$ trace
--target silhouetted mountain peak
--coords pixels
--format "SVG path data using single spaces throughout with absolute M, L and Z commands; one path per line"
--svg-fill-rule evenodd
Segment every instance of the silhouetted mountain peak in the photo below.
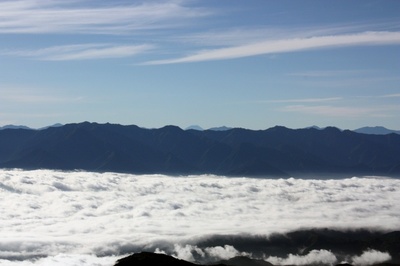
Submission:
M 151 265 L 156 266 L 192 266 L 197 265 L 183 260 L 177 259 L 167 255 L 147 252 L 140 252 L 142 253 L 137 253 L 121 259 L 116 262 L 115 266 L 149 266 Z
M 184 130 L 179 127 L 174 125 L 167 125 L 163 127 L 158 130 L 169 131 L 182 131 Z
M 192 125 L 184 129 L 187 130 L 196 130 L 201 131 L 205 130 L 201 127 L 197 125 Z
M 282 131 L 291 130 L 293 129 L 290 129 L 284 126 L 278 125 L 275 126 L 268 129 L 266 130 L 275 131 L 281 131 L 284 130 Z
M 325 128 L 321 130 L 325 131 L 323 130 L 333 132 L 338 132 L 336 133 L 342 132 L 342 130 L 336 127 L 328 126 L 330 127 L 325 127 Z

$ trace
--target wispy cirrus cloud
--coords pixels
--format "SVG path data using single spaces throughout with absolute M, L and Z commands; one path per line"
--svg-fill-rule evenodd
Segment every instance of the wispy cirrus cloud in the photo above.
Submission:
M 396 110 L 400 111 L 400 106 L 391 105 L 367 107 L 358 107 L 326 105 L 290 105 L 279 108 L 279 111 L 288 112 L 292 112 L 303 113 L 309 115 L 313 115 L 333 117 L 342 117 L 351 118 L 368 116 L 371 117 L 391 117 Z
M 396 98 L 400 97 L 400 93 L 393 93 L 391 94 L 387 94 L 375 95 L 361 96 L 357 96 L 357 98 L 364 99 L 369 99 L 380 100 L 378 99 L 382 100 L 384 99 L 386 100 L 392 98 Z
M 264 103 L 315 103 L 324 102 L 337 101 L 343 99 L 342 97 L 330 97 L 328 98 L 311 98 L 293 99 L 287 99 L 275 100 L 271 100 L 261 101 Z
M 395 98 L 400 97 L 400 93 L 396 93 L 394 94 L 390 94 L 382 95 L 379 97 L 384 98 Z
M 280 108 L 280 111 L 289 112 L 295 112 L 308 114 L 312 114 L 326 116 L 336 117 L 349 116 L 353 117 L 358 116 L 369 114 L 372 110 L 368 108 L 341 107 L 336 106 L 324 105 L 311 106 L 307 105 L 291 105 Z
M 316 98 L 288 99 L 264 101 L 266 103 L 271 103 L 284 104 L 276 109 L 281 112 L 288 112 L 327 117 L 357 118 L 368 117 L 379 117 L 383 118 L 388 117 L 393 117 L 393 113 L 400 112 L 400 106 L 393 104 L 389 104 L 381 102 L 376 102 L 376 100 L 386 98 L 395 98 L 400 97 L 400 94 L 386 94 L 386 95 L 347 97 L 346 98 L 340 97 Z M 367 101 L 362 103 L 357 102 L 360 98 L 373 99 L 373 103 Z
M 300 77 L 313 78 L 324 78 L 335 77 L 342 76 L 340 77 L 347 76 L 362 76 L 367 75 L 373 73 L 373 71 L 371 70 L 364 70 L 360 69 L 362 70 L 323 70 L 305 71 L 301 72 L 289 73 L 288 76 Z
M 36 59 L 54 61 L 85 60 L 92 59 L 98 59 L 117 58 L 133 56 L 151 50 L 155 46 L 146 44 L 138 45 L 122 45 L 94 43 L 88 44 L 65 45 L 49 47 L 35 50 L 12 50 L 0 51 L 0 54 L 25 57 L 30 57 Z
M 84 5 L 85 1 L 65 1 L 45 0 L 41 1 L 35 0 L 8 0 L 0 2 L 0 33 L 19 34 L 55 33 L 60 34 L 70 33 L 101 34 L 125 34 L 140 30 L 159 29 L 165 29 L 172 25 L 176 26 L 187 20 L 200 17 L 208 16 L 211 12 L 204 8 L 188 7 L 183 5 L 181 1 L 165 1 L 155 2 L 145 1 L 136 4 L 132 4 L 124 2 L 111 3 L 96 3 L 96 5 Z
M 351 46 L 391 45 L 400 44 L 400 32 L 394 32 L 382 31 L 380 32 L 364 32 L 351 34 L 331 35 L 300 38 L 283 39 L 260 41 L 244 45 L 232 46 L 232 47 L 207 50 L 200 51 L 192 55 L 182 57 L 173 59 L 158 60 L 146 62 L 145 64 L 152 65 L 167 64 L 196 62 L 231 59 L 270 54 L 281 53 L 328 48 L 333 48 Z
M 387 29 L 394 32 L 400 28 L 392 26 L 395 23 L 388 21 L 384 23 L 365 24 L 359 23 L 349 23 L 342 25 L 332 25 L 320 27 L 312 27 L 292 25 L 290 28 L 281 26 L 277 26 L 271 27 L 267 26 L 251 27 L 236 27 L 219 29 L 215 29 L 188 34 L 175 38 L 179 41 L 201 46 L 220 47 L 247 45 L 250 43 L 264 42 L 269 40 L 274 41 L 278 40 L 306 38 L 310 38 L 318 36 L 332 36 L 372 31 L 378 32 Z
M 9 104 L 53 104 L 68 103 L 68 104 L 72 103 L 81 102 L 84 98 L 80 96 L 73 97 L 69 96 L 62 95 L 55 93 L 50 93 L 43 90 L 38 89 L 34 88 L 26 88 L 1 86 L 0 89 L 1 92 L 0 97 L 0 102 L 2 105 Z
M 192 33 L 176 32 L 171 36 L 164 30 L 171 29 L 184 28 L 195 23 L 220 13 L 216 8 L 194 6 L 188 1 L 147 1 L 131 3 L 124 1 L 114 1 L 110 3 L 101 3 L 92 1 L 42 0 L 5 0 L 0 3 L 0 34 L 72 34 L 135 35 L 142 40 L 143 45 L 126 45 L 116 44 L 106 46 L 102 44 L 97 47 L 86 44 L 49 47 L 34 51 L 12 51 L 7 54 L 27 56 L 45 60 L 73 60 L 103 58 L 115 58 L 133 55 L 151 49 L 149 43 L 156 43 L 167 52 L 177 52 L 175 46 L 168 46 L 172 43 L 179 44 L 189 44 L 188 49 L 179 50 L 177 58 L 146 61 L 143 65 L 152 65 L 182 63 L 232 59 L 237 58 L 269 54 L 292 52 L 304 50 L 363 45 L 387 45 L 400 43 L 400 33 L 397 26 L 392 26 L 393 22 L 379 26 L 375 25 L 356 24 L 301 28 L 263 27 L 217 28 L 211 31 L 197 31 L 191 28 Z M 181 55 L 195 49 L 199 49 L 191 55 Z M 393 31 L 380 31 L 384 28 Z M 203 48 L 212 48 L 207 51 Z M 60 53 L 56 53 L 57 48 Z M 34 54 L 44 54 L 39 56 Z M 367 31 L 372 29 L 376 31 Z

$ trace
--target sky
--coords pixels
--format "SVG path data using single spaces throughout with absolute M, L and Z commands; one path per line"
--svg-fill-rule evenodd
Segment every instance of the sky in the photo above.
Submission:
M 0 170 L 0 265 L 37 266 L 59 265 L 66 266 L 111 266 L 121 256 L 142 251 L 161 252 L 191 261 L 199 257 L 216 261 L 242 255 L 261 258 L 277 265 L 298 265 L 323 264 L 334 265 L 340 262 L 332 250 L 319 249 L 276 257 L 271 251 L 267 251 L 263 241 L 275 233 L 283 233 L 308 228 L 330 228 L 345 232 L 360 229 L 395 231 L 400 229 L 400 180 L 380 177 L 333 179 L 278 179 L 232 178 L 208 175 L 181 177 L 158 175 L 138 175 L 115 173 L 67 172 L 47 170 L 24 171 L 20 170 Z M 375 251 L 363 245 L 364 253 L 347 260 L 354 265 L 366 265 L 386 261 L 392 257 L 386 250 Z M 350 250 L 348 256 L 353 255 Z
M 400 130 L 400 0 L 299 1 L 182 0 L 160 1 L 112 0 L 106 1 L 82 0 L 0 0 L 0 125 L 14 124 L 38 128 L 58 123 L 75 123 L 85 121 L 103 123 L 107 122 L 153 128 L 175 125 L 185 128 L 194 124 L 206 128 L 222 126 L 264 129 L 277 125 L 293 128 L 334 126 L 344 129 L 354 129 L 365 126 L 382 126 L 392 129 Z

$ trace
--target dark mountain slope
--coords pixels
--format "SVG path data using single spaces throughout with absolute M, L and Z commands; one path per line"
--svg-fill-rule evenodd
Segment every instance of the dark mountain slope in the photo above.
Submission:
M 197 265 L 186 261 L 173 258 L 173 257 L 162 254 L 151 253 L 147 252 L 143 252 L 141 253 L 137 253 L 121 259 L 116 262 L 115 266 L 148 266 L 152 265 L 157 266 L 193 266 Z
M 19 157 L 15 156 L 5 163 L 5 167 L 38 168 L 45 168 L 69 170 L 75 169 L 79 169 L 103 171 L 115 171 L 145 173 L 156 172 L 169 172 L 170 169 L 182 169 L 185 171 L 193 170 L 188 168 L 185 164 L 181 162 L 171 154 L 165 154 L 162 150 L 154 149 L 141 139 L 149 133 L 143 134 L 143 129 L 136 127 L 125 127 L 118 125 L 102 125 L 86 123 L 80 124 L 71 124 L 57 128 L 50 128 L 45 130 L 33 132 L 23 138 L 26 144 L 19 147 L 16 153 L 20 155 Z
M 385 136 L 359 134 L 351 131 L 341 131 L 335 128 L 329 127 L 323 130 L 309 129 L 302 129 L 294 130 L 281 127 L 276 127 L 261 131 L 254 131 L 242 129 L 236 129 L 225 132 L 205 131 L 200 134 L 210 138 L 219 141 L 228 145 L 237 145 L 237 143 L 245 143 L 255 145 L 260 148 L 273 150 L 282 157 L 277 156 L 272 159 L 274 165 L 279 168 L 294 174 L 327 173 L 382 174 L 398 174 L 400 149 L 399 136 L 395 134 L 383 135 Z M 198 131 L 194 133 L 199 135 Z
M 222 264 L 230 266 L 273 266 L 273 264 L 263 260 L 251 259 L 247 257 L 241 256 L 237 256 L 239 257 L 235 257 L 228 260 L 223 260 L 219 262 L 222 263 Z
M 84 123 L 70 124 L 58 127 L 51 127 L 43 130 L 7 129 L 0 131 L 0 168 L 21 168 L 32 169 L 43 168 L 69 170 L 80 169 L 94 171 L 109 171 L 141 173 L 190 174 L 215 174 L 237 176 L 241 175 L 256 176 L 278 176 L 332 174 L 356 175 L 361 174 L 398 176 L 400 172 L 400 135 L 395 134 L 381 135 L 369 135 L 329 128 L 318 130 L 310 128 L 294 130 L 282 127 L 276 127 L 265 130 L 253 131 L 240 128 L 222 131 L 206 130 L 207 131 L 183 130 L 172 125 L 157 129 L 146 129 L 135 126 L 126 126 L 111 124 Z
M 199 261 L 195 262 L 200 264 L 195 264 L 174 258 L 167 255 L 144 252 L 133 254 L 119 260 L 114 266 L 137 265 L 204 265 L 215 265 L 210 263 L 214 263 L 219 265 L 236 266 L 269 266 L 274 265 L 258 258 L 274 257 L 287 258 L 289 254 L 300 256 L 307 256 L 310 252 L 323 250 L 328 251 L 336 256 L 337 262 L 348 261 L 352 262 L 354 256 L 359 256 L 367 251 L 372 251 L 386 253 L 390 258 L 384 263 L 375 264 L 380 259 L 370 256 L 370 264 L 366 263 L 366 265 L 399 265 L 400 261 L 400 231 L 387 232 L 373 231 L 364 229 L 344 231 L 320 228 L 322 229 L 308 229 L 290 232 L 283 234 L 274 234 L 267 237 L 260 235 L 255 236 L 237 235 L 217 235 L 210 238 L 205 238 L 203 242 L 199 242 L 195 245 L 201 249 L 209 247 L 214 247 L 228 245 L 232 246 L 241 251 L 250 254 L 253 258 L 242 256 L 234 257 L 230 259 L 215 261 L 217 258 L 210 254 L 198 257 Z M 310 261 L 310 265 L 332 265 L 327 261 L 326 263 L 320 262 L 317 264 Z

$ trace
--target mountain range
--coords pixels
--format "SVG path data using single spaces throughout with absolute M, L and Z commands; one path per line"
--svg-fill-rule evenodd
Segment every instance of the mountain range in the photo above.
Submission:
M 358 133 L 367 134 L 384 135 L 394 133 L 396 134 L 400 134 L 400 130 L 394 130 L 390 129 L 380 126 L 377 126 L 373 127 L 363 127 L 353 130 L 353 131 Z M 23 125 L 6 125 L 1 127 L 0 126 L 0 130 L 7 129 L 29 129 L 36 130 Z M 231 127 L 222 126 L 218 127 L 213 127 L 206 130 L 220 131 L 224 131 L 229 130 L 234 128 Z M 204 129 L 200 126 L 196 125 L 192 125 L 184 129 L 187 130 L 194 130 L 203 131 L 206 129 Z M 63 126 L 62 124 L 58 123 L 52 125 L 44 127 L 37 129 L 37 130 L 41 130 L 46 129 L 50 127 L 58 127 Z M 319 130 L 324 129 L 314 125 L 315 126 L 308 127 L 306 128 L 310 128 L 319 129 Z
M 388 129 L 384 127 L 380 126 L 377 126 L 373 127 L 363 127 L 352 130 L 355 132 L 365 134 L 384 135 L 393 133 L 398 134 L 400 134 L 400 130 L 396 130 Z M 220 127 L 216 127 L 210 128 L 207 130 L 219 131 L 223 131 L 232 129 L 231 127 L 222 126 Z M 197 125 L 193 125 L 186 128 L 184 129 L 187 130 L 197 130 L 201 131 L 205 130 L 201 127 Z M 325 129 L 314 125 L 314 126 L 308 127 L 306 128 L 311 128 L 318 129 L 318 130 Z
M 156 129 L 146 129 L 133 125 L 103 124 L 84 122 L 47 128 L 40 130 L 32 130 L 21 128 L 0 130 L 0 168 L 47 169 L 127 172 L 139 174 L 169 174 L 176 175 L 199 174 L 211 174 L 231 176 L 272 176 L 277 177 L 330 175 L 334 176 L 347 175 L 375 175 L 400 176 L 400 134 L 378 135 L 362 134 L 347 130 L 342 131 L 336 128 L 330 127 L 323 129 L 290 129 L 278 126 L 264 130 L 251 130 L 239 128 L 224 130 L 184 130 L 175 126 L 167 126 Z

